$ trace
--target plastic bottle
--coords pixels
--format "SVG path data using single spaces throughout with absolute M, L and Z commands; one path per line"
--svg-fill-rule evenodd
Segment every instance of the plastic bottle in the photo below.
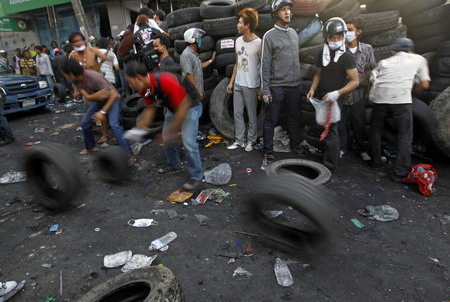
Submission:
M 170 232 L 159 238 L 151 242 L 151 245 L 149 246 L 149 250 L 158 250 L 166 246 L 175 239 L 177 238 L 177 234 L 174 232 Z
M 280 286 L 287 287 L 291 286 L 293 283 L 293 279 L 289 269 L 286 263 L 279 258 L 276 258 L 276 262 L 274 266 L 274 270 L 277 281 Z

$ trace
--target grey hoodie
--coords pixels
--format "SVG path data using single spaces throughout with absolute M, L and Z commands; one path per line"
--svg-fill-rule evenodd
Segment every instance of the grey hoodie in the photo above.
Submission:
M 299 86 L 301 82 L 299 54 L 298 37 L 296 31 L 291 28 L 284 28 L 275 24 L 273 28 L 266 32 L 262 41 L 261 76 L 262 90 L 263 94 L 270 94 L 270 87 L 281 86 L 287 86 L 292 87 Z

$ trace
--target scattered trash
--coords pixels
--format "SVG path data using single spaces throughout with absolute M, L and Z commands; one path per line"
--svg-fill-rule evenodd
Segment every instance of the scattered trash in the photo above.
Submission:
M 52 265 L 47 263 L 45 263 L 40 266 L 48 269 L 49 269 L 53 266 Z
M 87 204 L 82 204 L 77 207 L 77 208 L 81 208 L 85 206 Z
M 44 128 L 34 128 L 34 132 L 37 133 L 43 133 L 47 130 Z
M 172 209 L 168 209 L 167 211 L 166 209 L 166 213 L 171 221 L 173 219 L 179 216 L 178 215 L 178 214 L 176 210 Z
M 214 201 L 212 202 L 220 203 L 227 198 L 230 193 L 226 192 L 222 189 L 221 188 L 217 188 L 215 189 L 211 189 L 211 194 L 209 198 L 209 200 Z
M 193 195 L 193 193 L 180 190 L 176 190 L 176 191 L 172 193 L 167 197 L 166 196 L 166 200 L 171 202 L 174 203 L 180 203 L 184 202 L 188 199 Z
M 277 126 L 274 130 L 273 147 L 273 151 L 276 152 L 282 152 L 286 153 L 291 151 L 289 146 L 290 142 L 289 136 L 285 130 L 280 126 Z
M 293 283 L 293 279 L 289 269 L 286 263 L 279 258 L 276 258 L 276 262 L 274 266 L 274 270 L 277 281 L 280 286 L 287 287 L 291 286 Z
M 434 182 L 438 179 L 438 175 L 437 171 L 430 165 L 426 164 L 417 164 L 412 167 L 407 177 L 403 179 L 404 182 L 413 183 L 411 184 L 417 183 L 418 187 L 419 187 L 419 191 L 422 195 L 429 196 L 436 190 L 433 187 Z
M 239 266 L 240 267 L 237 267 L 233 273 L 233 277 L 237 276 L 237 275 L 249 277 L 253 276 L 253 274 L 252 274 L 248 271 Z
M 59 135 L 59 132 L 53 132 L 55 133 L 51 133 L 50 136 L 55 136 Z
M 249 175 L 252 171 L 252 169 L 250 168 L 246 168 L 246 171 Z
M 169 232 L 163 236 L 151 242 L 151 245 L 149 246 L 149 250 L 159 250 L 164 247 L 177 238 L 177 234 L 174 232 Z
M 399 215 L 398 211 L 394 208 L 388 205 L 383 205 L 381 206 L 368 206 L 360 212 L 360 215 L 367 217 L 367 218 L 383 222 L 393 221 L 398 219 Z
M 429 259 L 436 263 L 439 263 L 440 261 L 440 260 L 436 258 L 428 257 Z
M 135 156 L 140 154 L 141 148 L 142 150 L 143 145 L 142 143 L 134 142 L 136 143 L 132 143 L 131 146 L 133 153 Z
M 237 186 L 237 184 L 231 184 L 228 186 L 233 187 Z
M 219 135 L 208 135 L 207 138 L 210 141 L 203 147 L 207 148 L 213 145 L 214 144 L 220 144 L 223 140 L 224 139 L 223 136 Z
M 70 123 L 72 124 L 64 124 L 57 127 L 57 129 L 63 130 L 64 129 L 69 129 L 74 127 L 78 124 L 74 123 Z M 80 127 L 79 127 L 80 129 L 82 128 Z M 78 127 L 77 130 L 78 132 Z
M 57 229 L 55 233 L 57 235 L 61 234 L 63 230 L 61 229 Z
M 33 142 L 28 142 L 24 145 L 28 146 L 31 146 L 36 145 L 41 143 L 41 141 L 37 141 Z
M 82 128 L 81 127 L 77 127 L 76 130 L 77 131 L 82 131 Z
M 245 254 L 246 256 L 250 256 L 253 255 L 253 247 L 249 245 L 250 246 L 247 246 L 245 250 Z
M 156 255 L 149 257 L 145 255 L 137 254 L 136 254 L 132 256 L 131 260 L 122 267 L 121 271 L 125 273 L 129 271 L 141 268 L 143 268 L 151 266 L 152 262 L 156 259 L 157 255 Z
M 55 110 L 54 113 L 56 114 L 60 114 L 65 112 L 65 110 Z
M 201 204 L 205 204 L 206 200 L 207 201 L 211 194 L 212 193 L 211 190 L 202 190 L 195 200 L 196 201 L 192 204 L 194 205 Z
M 273 210 L 264 210 L 266 211 L 262 211 L 265 216 L 269 218 L 275 218 L 283 214 L 283 211 Z
M 59 225 L 57 224 L 53 225 L 52 225 L 49 230 L 51 232 L 55 232 L 59 229 Z
M 207 216 L 200 214 L 196 214 L 195 217 L 197 220 L 200 226 L 205 226 L 207 225 L 209 220 Z
M 217 130 L 213 127 L 214 128 L 210 128 L 208 131 L 208 135 L 211 136 L 217 136 L 218 134 Z
M 317 154 L 321 154 L 322 152 L 317 148 L 311 145 L 305 140 L 300 144 L 300 147 L 302 147 L 309 151 L 310 153 L 314 155 Z
M 12 171 L 5 173 L 0 179 L 0 183 L 3 184 L 8 184 L 22 182 L 26 181 L 26 173 L 24 172 L 17 172 L 19 171 L 11 172 Z
M 228 264 L 235 263 L 236 262 L 235 258 L 230 258 L 227 263 Z
M 128 225 L 136 227 L 148 227 L 154 225 L 159 225 L 157 224 L 159 223 L 152 219 L 132 219 L 128 221 Z
M 99 232 L 100 230 L 100 228 L 95 228 L 94 230 L 95 232 Z
M 45 302 L 55 302 L 57 301 L 55 295 L 50 296 L 46 297 Z
M 235 243 L 237 244 L 235 245 L 241 245 L 241 241 L 239 240 L 238 239 Z
M 204 172 L 205 182 L 216 185 L 223 185 L 229 183 L 231 179 L 232 175 L 231 166 L 227 163 L 222 163 L 216 167 L 211 170 Z
M 43 218 L 44 217 L 46 216 L 44 215 L 41 215 L 34 217 L 34 220 L 39 220 Z
M 132 252 L 133 251 L 129 250 L 128 251 L 124 251 L 113 254 L 107 255 L 104 256 L 103 265 L 108 268 L 115 268 L 123 265 L 129 262 L 132 258 Z
M 354 218 L 352 218 L 351 221 L 355 226 L 361 229 L 364 228 L 364 224 L 359 221 L 358 219 Z

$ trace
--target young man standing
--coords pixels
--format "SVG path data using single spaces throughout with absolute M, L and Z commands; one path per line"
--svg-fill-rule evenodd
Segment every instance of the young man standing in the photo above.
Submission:
M 290 146 L 293 152 L 301 154 L 300 143 L 302 142 L 301 115 L 301 81 L 299 55 L 298 37 L 296 31 L 289 27 L 292 15 L 291 10 L 293 3 L 291 0 L 273 0 L 271 7 L 271 12 L 272 16 L 275 20 L 274 28 L 266 32 L 262 39 L 261 72 L 263 101 L 268 105 L 266 108 L 263 132 L 264 144 L 264 157 L 261 169 L 265 169 L 270 163 L 274 161 L 273 144 L 274 128 L 277 126 L 280 113 L 285 106 L 288 113 L 288 130 L 290 137 Z
M 239 14 L 239 21 L 237 25 L 238 32 L 243 35 L 236 39 L 235 47 L 236 55 L 236 62 L 234 66 L 233 73 L 227 88 L 229 94 L 233 93 L 234 118 L 235 128 L 235 142 L 231 145 L 227 149 L 235 149 L 245 147 L 245 151 L 252 151 L 257 138 L 257 105 L 258 99 L 257 97 L 260 86 L 260 67 L 261 45 L 261 39 L 254 33 L 258 25 L 258 12 L 252 8 L 245 8 Z M 249 121 L 248 133 L 246 142 L 245 134 L 244 105 L 247 110 Z
M 157 24 L 160 25 L 161 25 L 161 24 L 165 19 L 166 14 L 165 13 L 163 10 L 156 10 L 154 15 L 154 19 Z
M 74 85 L 86 100 L 92 103 L 81 122 L 85 144 L 85 149 L 80 152 L 81 156 L 92 151 L 98 151 L 92 129 L 92 123 L 94 119 L 104 124 L 108 116 L 110 126 L 118 144 L 126 151 L 129 156 L 129 163 L 136 161 L 129 143 L 123 139 L 124 129 L 119 123 L 120 103 L 120 96 L 116 90 L 100 73 L 90 70 L 85 70 L 76 60 L 68 58 L 66 63 L 62 65 L 62 70 L 65 76 L 72 81 Z
M 376 68 L 372 72 L 371 81 L 373 84 L 370 94 L 370 99 L 373 103 L 371 122 L 371 164 L 378 167 L 381 163 L 381 138 L 385 122 L 387 118 L 391 117 L 395 124 L 397 137 L 398 153 L 393 173 L 389 176 L 391 180 L 399 182 L 410 173 L 413 130 L 412 101 L 411 91 L 414 86 L 417 92 L 428 89 L 430 80 L 427 61 L 424 57 L 413 53 L 415 45 L 412 40 L 405 38 L 399 38 L 392 44 L 391 49 L 395 54 L 390 58 L 380 61 Z
M 172 57 L 169 56 L 168 50 L 170 47 L 170 40 L 167 36 L 163 35 L 158 35 L 154 40 L 153 44 L 155 53 L 159 56 L 160 61 L 158 66 L 160 71 L 173 71 L 176 66 L 176 65 Z
M 359 42 L 359 38 L 363 32 L 363 19 L 359 17 L 355 17 L 346 22 L 347 28 L 346 40 L 348 49 L 354 54 L 359 78 L 359 84 L 358 88 L 349 93 L 348 98 L 344 98 L 341 114 L 341 121 L 339 122 L 340 150 L 340 158 L 348 151 L 348 131 L 351 127 L 355 139 L 357 152 L 364 161 L 369 161 L 370 157 L 366 151 L 364 145 L 366 135 L 365 130 L 366 121 L 365 106 L 365 101 L 364 97 L 369 87 L 369 80 L 371 71 L 376 65 L 376 61 L 374 55 L 373 50 L 371 45 Z
M 164 148 L 167 161 L 167 166 L 159 170 L 158 173 L 165 173 L 177 171 L 181 170 L 181 162 L 177 148 L 175 144 L 178 138 L 178 134 L 181 129 L 181 137 L 184 147 L 187 164 L 187 168 L 190 178 L 183 186 L 183 189 L 194 192 L 202 187 L 203 172 L 197 140 L 198 124 L 198 120 L 202 113 L 202 106 L 197 97 L 192 95 L 197 91 L 194 89 L 188 94 L 187 90 L 182 86 L 177 76 L 171 73 L 164 73 L 155 74 L 147 71 L 146 66 L 135 61 L 130 61 L 125 68 L 125 73 L 127 81 L 131 87 L 137 91 L 140 91 L 146 106 L 139 119 L 135 128 L 128 130 L 125 134 L 125 138 L 132 141 L 144 141 L 145 137 L 148 132 L 147 128 L 151 125 L 157 110 L 157 106 L 161 106 L 165 107 L 165 116 L 163 132 Z M 153 62 L 156 68 L 157 62 Z
M 108 60 L 107 56 L 94 47 L 90 47 L 86 45 L 86 40 L 83 34 L 79 32 L 72 32 L 69 37 L 69 41 L 75 49 L 70 53 L 69 58 L 75 59 L 84 68 L 88 70 L 92 70 L 100 72 L 101 62 Z M 98 58 L 100 58 L 100 62 L 99 64 Z
M 37 72 L 39 76 L 41 76 L 45 77 L 50 88 L 52 92 L 53 90 L 54 82 L 53 77 L 54 73 L 52 68 L 49 56 L 43 52 L 43 48 L 40 46 L 35 46 L 34 49 L 37 52 L 36 61 Z
M 23 57 L 19 62 L 22 75 L 37 76 L 36 63 L 32 58 L 30 54 L 29 50 L 24 50 L 23 53 Z
M 316 95 L 320 100 L 328 102 L 334 102 L 336 107 L 340 98 L 358 87 L 359 82 L 354 55 L 346 47 L 345 38 L 347 31 L 347 27 L 344 21 L 340 18 L 332 18 L 325 23 L 324 32 L 325 41 L 323 50 L 318 59 L 317 70 L 312 82 L 311 88 L 307 95 L 308 99 L 312 98 Z M 325 150 L 323 160 L 324 165 L 332 171 L 336 169 L 340 153 L 338 125 L 334 123 L 329 127 L 329 132 L 325 140 Z
M 168 35 L 167 33 L 160 28 L 157 22 L 153 19 L 155 14 L 153 10 L 147 7 L 144 7 L 139 10 L 139 15 L 144 15 L 148 18 L 148 22 L 147 23 L 150 27 L 155 29 L 159 32 L 164 33 L 162 34 Z M 134 26 L 134 30 L 133 33 L 135 34 L 140 28 L 140 27 L 136 22 Z

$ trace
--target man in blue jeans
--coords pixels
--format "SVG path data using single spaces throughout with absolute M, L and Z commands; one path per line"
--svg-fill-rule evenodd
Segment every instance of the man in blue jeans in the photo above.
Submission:
M 6 118 L 3 113 L 4 113 L 4 95 L 0 93 L 0 146 L 2 146 L 6 145 L 15 141 L 13 134 L 9 126 L 9 124 Z
M 124 129 L 119 123 L 120 105 L 120 96 L 116 90 L 100 73 L 89 70 L 85 70 L 76 60 L 68 58 L 65 64 L 61 64 L 63 73 L 65 77 L 72 81 L 74 85 L 87 101 L 92 103 L 82 120 L 81 124 L 86 148 L 79 153 L 83 155 L 93 151 L 98 151 L 92 129 L 92 121 L 98 121 L 102 123 L 106 123 L 108 117 L 111 129 L 119 145 L 126 151 L 129 156 L 129 165 L 136 161 L 129 143 L 123 139 Z
M 159 60 L 156 54 L 152 57 L 155 62 L 146 62 L 146 65 L 134 61 L 129 62 L 125 68 L 125 73 L 127 81 L 134 90 L 140 91 L 146 105 L 135 128 L 127 131 L 124 137 L 129 140 L 134 141 L 144 141 L 146 136 L 149 132 L 147 127 L 152 123 L 158 107 L 164 107 L 165 111 L 165 118 L 163 130 L 163 136 L 165 153 L 167 161 L 167 166 L 160 170 L 159 173 L 165 173 L 181 170 L 181 162 L 178 150 L 175 143 L 178 139 L 178 134 L 181 129 L 181 137 L 185 152 L 187 163 L 187 169 L 190 179 L 182 185 L 184 190 L 194 192 L 198 190 L 202 187 L 203 172 L 197 138 L 199 119 L 202 113 L 202 106 L 199 100 L 197 91 L 187 79 L 182 83 L 181 77 L 168 72 L 156 73 L 148 72 L 147 66 L 151 70 L 158 65 Z

